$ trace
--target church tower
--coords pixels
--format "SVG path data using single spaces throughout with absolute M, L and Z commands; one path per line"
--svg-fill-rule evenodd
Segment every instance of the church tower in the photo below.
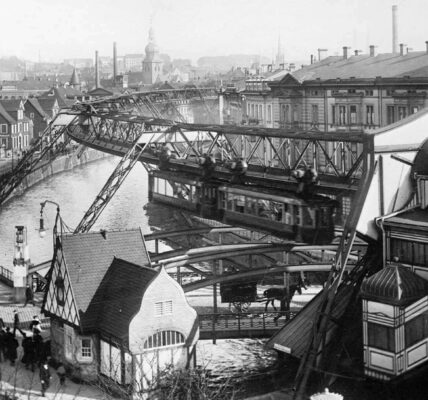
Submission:
M 71 87 L 77 90 L 80 90 L 81 88 L 81 86 L 78 74 L 76 68 L 74 67 L 72 75 L 69 83 Z
M 149 42 L 145 48 L 146 57 L 143 61 L 143 84 L 153 84 L 161 80 L 162 66 L 162 62 L 159 56 L 159 50 L 157 45 L 156 45 L 153 28 L 151 27 L 149 31 Z

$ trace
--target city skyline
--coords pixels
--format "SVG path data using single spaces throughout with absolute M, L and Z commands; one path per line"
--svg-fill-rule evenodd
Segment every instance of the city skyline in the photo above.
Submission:
M 311 54 L 317 55 L 317 48 L 326 48 L 328 55 L 341 54 L 343 45 L 368 53 L 368 45 L 375 45 L 379 53 L 392 52 L 392 5 L 398 5 L 398 42 L 403 43 L 414 51 L 425 50 L 425 42 L 428 38 L 428 29 L 424 22 L 424 11 L 428 11 L 428 3 L 422 0 L 379 0 L 375 2 L 367 0 L 267 0 L 261 7 L 259 2 L 251 0 L 203 0 L 185 0 L 178 2 L 170 0 L 124 0 L 117 2 L 96 0 L 88 1 L 25 0 L 10 4 L 9 13 L 14 16 L 1 23 L 0 31 L 3 37 L 12 38 L 0 44 L 0 57 L 14 55 L 27 60 L 60 62 L 67 58 L 93 58 L 96 49 L 101 56 L 112 56 L 112 42 L 117 42 L 118 54 L 143 53 L 148 40 L 148 30 L 152 24 L 160 51 L 174 58 L 190 58 L 194 63 L 199 57 L 235 54 L 256 54 L 273 58 L 277 51 L 278 36 L 280 37 L 286 60 L 309 60 Z

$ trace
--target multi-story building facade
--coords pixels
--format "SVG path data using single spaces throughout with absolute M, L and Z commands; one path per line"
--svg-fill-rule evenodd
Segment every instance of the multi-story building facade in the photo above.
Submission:
M 28 119 L 32 121 L 33 125 L 33 135 L 32 139 L 37 140 L 37 138 L 41 136 L 43 132 L 46 128 L 51 119 L 48 114 L 44 111 L 42 107 L 36 98 L 30 98 L 25 101 L 24 106 L 24 114 Z
M 19 155 L 30 147 L 30 142 L 33 135 L 33 123 L 24 114 L 24 109 L 23 100 L 19 99 L 15 100 L 0 100 L 0 146 L 4 149 L 6 153 L 14 153 Z
M 404 53 L 402 45 L 400 54 L 375 54 L 372 45 L 369 54 L 348 57 L 346 47 L 343 56 L 328 57 L 292 73 L 283 70 L 266 77 L 253 77 L 247 80 L 246 90 L 241 93 L 245 96 L 243 120 L 253 124 L 269 127 L 298 127 L 302 129 L 315 129 L 325 131 L 370 130 L 393 123 L 414 113 L 427 106 L 428 80 L 428 51 Z
M 144 58 L 144 54 L 128 54 L 124 56 L 124 62 L 123 60 L 125 72 L 132 72 L 141 71 L 142 65 Z

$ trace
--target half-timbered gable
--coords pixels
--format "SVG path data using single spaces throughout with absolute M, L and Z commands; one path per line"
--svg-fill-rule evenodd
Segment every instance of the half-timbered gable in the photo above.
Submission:
M 53 265 L 50 272 L 51 276 L 44 304 L 44 313 L 51 316 L 58 318 L 63 322 L 68 323 L 74 326 L 79 326 L 80 322 L 79 315 L 70 280 L 70 276 L 66 264 L 62 246 L 58 245 L 57 248 L 55 257 L 53 261 Z

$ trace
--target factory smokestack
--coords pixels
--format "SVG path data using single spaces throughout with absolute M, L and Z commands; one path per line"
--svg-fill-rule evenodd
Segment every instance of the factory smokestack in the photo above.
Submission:
M 113 83 L 114 85 L 116 81 L 117 71 L 117 57 L 116 42 L 114 42 L 113 45 Z
M 393 5 L 392 8 L 392 53 L 397 55 L 398 51 L 398 31 L 397 12 L 397 5 Z
M 99 60 L 98 51 L 96 51 L 95 54 L 95 88 L 99 88 L 100 86 L 99 68 Z

